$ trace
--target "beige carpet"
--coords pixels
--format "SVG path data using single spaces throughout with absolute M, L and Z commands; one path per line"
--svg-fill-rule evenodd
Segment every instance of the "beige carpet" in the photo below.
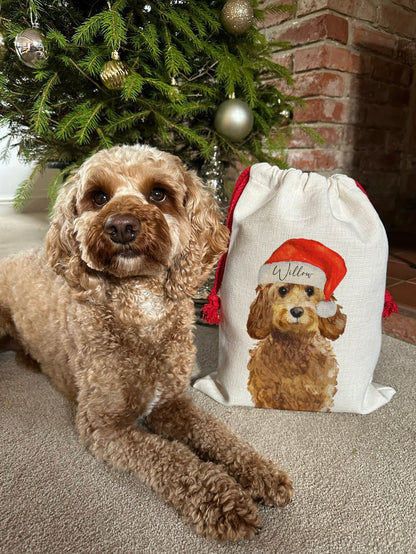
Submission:
M 347 554 L 388 553 L 395 554 L 416 552 L 416 523 L 415 372 L 416 346 L 384 335 L 382 354 L 375 375 L 375 381 L 393 386 L 398 392 L 389 404 L 369 415 L 299 413 L 224 407 L 195 390 L 189 391 L 199 405 L 224 420 L 241 437 L 249 441 L 267 456 L 281 463 L 292 474 L 297 492 L 294 501 L 285 509 L 260 508 L 264 528 L 250 542 L 217 544 L 195 536 L 181 521 L 174 511 L 163 504 L 150 488 L 137 481 L 133 475 L 116 471 L 96 460 L 78 443 L 73 424 L 74 408 L 52 388 L 45 377 L 26 370 L 16 364 L 12 353 L 0 353 L 0 554 L 134 554 L 218 553 Z M 208 373 L 216 364 L 217 332 L 215 328 L 198 326 L 195 339 L 199 349 L 197 375 Z M 22 246 L 22 229 L 31 231 L 27 220 L 2 218 L 0 222 L 0 255 L 14 251 Z M 42 226 L 34 219 L 40 238 Z

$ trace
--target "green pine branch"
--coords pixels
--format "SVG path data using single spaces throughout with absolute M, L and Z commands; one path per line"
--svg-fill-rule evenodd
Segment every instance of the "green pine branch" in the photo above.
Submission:
M 51 109 L 50 102 L 50 98 L 53 87 L 60 83 L 60 79 L 58 74 L 54 73 L 47 81 L 40 96 L 35 102 L 33 108 L 31 121 L 34 129 L 39 135 L 45 134 L 48 132 L 50 124 L 50 113 Z M 43 74 L 38 74 L 39 78 L 47 77 L 47 73 Z
M 44 167 L 41 163 L 34 167 L 28 178 L 21 183 L 17 188 L 14 200 L 14 206 L 15 210 L 20 211 L 29 202 L 34 186 L 36 179 Z
M 289 70 L 273 61 L 274 52 L 289 47 L 285 42 L 268 42 L 263 34 L 254 26 L 242 35 L 231 35 L 223 27 L 220 14 L 226 0 L 199 1 L 152 0 L 98 0 L 92 3 L 70 0 L 63 3 L 51 0 L 2 0 L 1 17 L 2 33 L 8 43 L 5 55 L 0 62 L 0 121 L 9 128 L 4 154 L 16 145 L 23 159 L 45 165 L 49 159 L 77 164 L 99 149 L 115 144 L 145 142 L 171 152 L 179 152 L 185 161 L 198 167 L 210 155 L 215 144 L 219 145 L 224 163 L 266 161 L 281 163 L 285 142 L 293 123 L 283 116 L 282 112 L 293 112 L 300 105 L 299 100 L 278 90 L 275 83 L 282 79 L 290 84 L 292 80 Z M 232 95 L 250 105 L 254 115 L 253 131 L 243 140 L 236 143 L 219 134 L 214 127 L 214 118 L 219 105 Z M 13 43 L 16 34 L 31 25 L 29 7 L 46 39 L 48 58 L 34 69 L 24 66 L 15 55 Z M 118 50 L 129 73 L 120 89 L 108 89 L 99 76 L 114 50 Z M 259 5 L 258 0 L 252 0 L 255 17 L 261 21 L 268 12 L 283 13 L 293 9 L 293 4 L 280 6 L 277 1 Z M 22 187 L 17 205 L 30 196 L 31 178 Z M 60 185 L 58 178 L 51 186 L 51 198 Z

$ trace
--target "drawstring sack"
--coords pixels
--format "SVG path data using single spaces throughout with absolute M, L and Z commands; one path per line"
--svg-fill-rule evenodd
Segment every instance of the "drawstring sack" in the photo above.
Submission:
M 231 232 L 228 252 L 219 260 L 214 287 L 203 310 L 206 322 L 219 324 L 219 364 L 215 372 L 195 382 L 194 387 L 223 404 L 294 410 L 369 413 L 389 401 L 396 392 L 391 388 L 371 382 L 380 351 L 382 334 L 382 315 L 387 316 L 398 309 L 385 287 L 388 245 L 383 225 L 361 186 L 345 175 L 324 176 L 293 169 L 283 170 L 262 162 L 245 170 L 236 183 L 228 212 L 227 225 Z

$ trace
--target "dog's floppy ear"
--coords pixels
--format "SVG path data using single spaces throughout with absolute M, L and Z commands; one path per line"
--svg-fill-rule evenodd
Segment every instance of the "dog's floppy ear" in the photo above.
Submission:
M 88 267 L 81 257 L 80 247 L 76 238 L 75 221 L 78 216 L 76 201 L 77 190 L 79 183 L 79 176 L 77 171 L 68 181 L 61 190 L 56 201 L 53 211 L 50 227 L 46 237 L 46 254 L 49 263 L 56 273 L 63 276 L 69 285 L 75 289 L 85 298 L 93 297 L 99 300 L 105 299 L 106 287 L 106 280 Z
M 256 289 L 256 299 L 252 302 L 247 323 L 247 333 L 254 339 L 264 339 L 272 332 L 272 308 L 270 302 L 269 295 L 270 285 L 258 285 Z
M 229 231 L 220 221 L 218 206 L 210 190 L 203 186 L 202 182 L 194 171 L 186 171 L 181 162 L 181 169 L 187 189 L 184 205 L 185 211 L 190 223 L 190 234 L 188 243 L 176 259 L 169 270 L 166 285 L 166 290 L 171 298 L 194 294 L 207 279 L 212 268 L 219 258 L 227 250 L 229 235 Z
M 335 340 L 341 336 L 345 329 L 347 318 L 347 316 L 341 312 L 342 307 L 337 304 L 337 310 L 334 316 L 327 318 L 320 317 L 318 322 L 319 328 L 321 335 L 330 340 Z M 332 295 L 331 299 L 335 302 L 336 300 Z
M 56 201 L 53 212 L 49 230 L 46 237 L 46 252 L 49 263 L 58 274 L 65 275 L 71 260 L 78 249 L 75 237 L 74 226 L 74 222 L 77 215 L 76 206 L 76 177 L 73 177 L 61 190 Z

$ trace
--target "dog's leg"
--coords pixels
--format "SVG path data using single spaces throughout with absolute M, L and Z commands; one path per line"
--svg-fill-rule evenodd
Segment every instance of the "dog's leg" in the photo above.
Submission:
M 15 343 L 11 336 L 12 331 L 14 327 L 13 321 L 10 312 L 8 308 L 0 303 L 0 346 L 1 350 L 12 350 Z
M 33 371 L 39 372 L 40 370 L 39 364 L 23 351 L 23 348 L 19 341 L 14 338 L 18 334 L 9 312 L 5 307 L 0 305 L 0 352 L 5 351 L 14 351 L 16 354 L 16 360 L 18 364 L 24 365 L 27 369 L 31 369 Z
M 14 338 L 17 333 L 9 310 L 7 307 L 0 304 L 0 351 L 20 351 L 21 347 L 18 341 Z
M 256 506 L 247 492 L 219 466 L 201 460 L 183 444 L 171 441 L 145 431 L 133 421 L 121 421 L 112 413 L 103 413 L 106 400 L 101 398 L 100 408 L 101 414 L 94 411 L 98 398 L 83 405 L 81 397 L 77 415 L 77 424 L 82 439 L 96 456 L 107 461 L 116 468 L 135 472 L 139 478 L 149 484 L 168 504 L 176 509 L 187 524 L 194 528 L 197 533 L 208 538 L 224 541 L 247 539 L 253 536 L 260 525 L 260 521 Z
M 286 472 L 282 471 L 271 461 L 264 458 L 250 445 L 241 441 L 220 421 L 208 414 L 198 409 L 189 398 L 183 397 L 164 404 L 155 408 L 148 418 L 150 428 L 169 439 L 176 439 L 186 444 L 195 451 L 205 460 L 209 460 L 224 465 L 227 470 L 243 487 L 256 500 L 269 505 L 284 506 L 290 501 L 294 493 L 291 480 Z

